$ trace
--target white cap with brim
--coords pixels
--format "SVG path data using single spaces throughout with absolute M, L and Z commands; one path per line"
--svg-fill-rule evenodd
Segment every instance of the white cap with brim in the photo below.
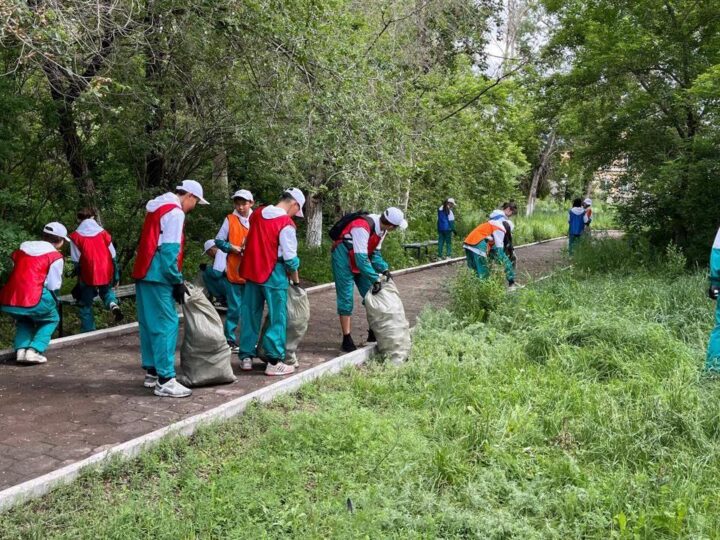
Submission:
M 454 198 L 448 198 L 447 201 L 447 203 L 456 204 L 456 202 Z
M 255 202 L 252 194 L 250 191 L 243 189 L 239 189 L 241 190 L 237 190 L 232 196 L 232 199 L 241 198 L 251 202 Z
M 592 200 L 590 198 L 586 198 L 584 201 L 584 204 L 591 206 L 592 204 Z
M 181 185 L 176 186 L 176 190 L 180 190 L 184 191 L 193 195 L 199 199 L 200 204 L 206 205 L 211 204 L 203 198 L 203 189 L 200 183 L 194 180 L 183 180 Z
M 303 211 L 303 207 L 305 203 L 305 197 L 303 193 L 300 189 L 294 187 L 286 189 L 284 193 L 289 194 L 299 205 L 300 209 L 296 215 L 301 218 L 304 217 Z
M 70 242 L 70 240 L 67 234 L 67 230 L 65 226 L 58 222 L 50 222 L 43 227 L 43 232 L 56 236 Z
M 207 240 L 204 244 L 204 248 L 203 250 L 205 254 L 210 248 L 215 247 L 215 241 L 213 240 Z
M 397 227 L 402 230 L 408 229 L 408 222 L 404 218 L 404 213 L 398 208 L 394 207 L 390 207 L 383 213 L 383 217 L 391 224 Z

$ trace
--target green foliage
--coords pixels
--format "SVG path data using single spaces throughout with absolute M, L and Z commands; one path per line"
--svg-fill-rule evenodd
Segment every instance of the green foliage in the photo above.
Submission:
M 486 322 L 492 313 L 498 309 L 505 299 L 506 291 L 504 279 L 499 271 L 494 271 L 489 279 L 480 279 L 475 272 L 467 268 L 462 268 L 450 285 L 451 297 L 451 310 L 456 317 L 467 322 Z

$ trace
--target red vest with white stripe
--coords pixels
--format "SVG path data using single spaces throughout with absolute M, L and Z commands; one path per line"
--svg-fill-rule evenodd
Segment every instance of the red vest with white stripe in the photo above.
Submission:
M 278 261 L 278 251 L 280 243 L 279 236 L 281 231 L 287 226 L 295 227 L 295 223 L 288 215 L 284 215 L 269 219 L 263 218 L 262 213 L 265 207 L 261 207 L 250 215 L 250 228 L 245 243 L 245 249 L 240 268 L 240 275 L 247 280 L 260 284 L 266 283 Z
M 153 258 L 158 249 L 159 239 L 161 232 L 160 221 L 163 216 L 179 206 L 175 204 L 165 204 L 156 209 L 154 212 L 147 212 L 141 234 L 132 275 L 133 279 L 142 279 L 147 275 Z M 182 271 L 184 244 L 184 232 L 181 241 L 181 247 L 178 256 L 178 269 Z
M 368 246 L 368 257 L 371 258 L 383 238 L 375 232 L 374 227 L 372 227 L 367 219 L 360 217 L 350 222 L 345 228 L 340 236 L 340 239 L 334 242 L 333 249 L 334 249 L 340 244 L 347 241 L 345 237 L 350 234 L 352 229 L 357 228 L 363 228 L 369 233 Z M 349 247 L 348 252 L 350 266 L 352 273 L 356 274 L 360 273 L 355 261 L 355 254 L 353 249 Z
M 21 250 L 17 250 L 12 253 L 12 258 L 14 262 L 14 268 L 7 283 L 0 291 L 0 304 L 8 306 L 29 308 L 37 305 L 40 301 L 46 279 L 52 264 L 62 258 L 62 254 L 56 251 L 34 256 L 28 254 Z
M 70 235 L 71 240 L 80 252 L 80 278 L 84 284 L 97 287 L 111 284 L 114 276 L 114 270 L 112 256 L 109 249 L 112 240 L 110 234 L 104 230 L 94 236 L 85 236 L 81 235 L 76 231 Z

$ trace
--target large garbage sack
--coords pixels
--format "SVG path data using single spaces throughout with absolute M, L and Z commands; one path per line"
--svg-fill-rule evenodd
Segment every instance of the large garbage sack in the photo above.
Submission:
M 222 320 L 213 306 L 204 293 L 203 288 L 190 285 L 188 295 L 183 306 L 184 322 L 184 336 L 180 353 L 181 363 L 177 378 L 181 384 L 192 387 L 229 383 L 236 381 L 231 365 L 231 350 L 225 339 Z
M 302 340 L 307 332 L 310 316 L 310 306 L 308 297 L 306 291 L 300 287 L 290 286 L 287 293 L 287 321 L 286 344 L 286 352 L 285 363 L 292 364 L 297 361 L 297 351 Z M 263 359 L 268 359 L 265 352 L 261 346 L 263 337 L 269 321 L 266 319 L 260 335 L 260 345 L 258 348 L 258 356 Z
M 411 347 L 410 328 L 398 290 L 395 284 L 391 279 L 383 284 L 381 291 L 374 295 L 369 291 L 364 300 L 369 325 L 375 335 L 379 352 L 388 358 L 392 364 L 401 364 L 408 358 Z

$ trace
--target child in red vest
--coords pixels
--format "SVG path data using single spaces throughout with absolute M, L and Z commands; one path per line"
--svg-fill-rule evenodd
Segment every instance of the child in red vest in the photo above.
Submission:
M 71 243 L 71 259 L 75 267 L 74 272 L 78 277 L 78 282 L 72 293 L 80 307 L 81 332 L 95 331 L 95 325 L 93 313 L 93 303 L 95 296 L 99 296 L 106 308 L 112 312 L 116 321 L 121 321 L 123 316 L 112 288 L 119 282 L 119 271 L 116 261 L 116 252 L 112 242 L 111 235 L 96 222 L 96 211 L 86 208 L 77 213 L 77 217 L 80 223 L 77 229 L 70 235 Z
M 66 228 L 58 222 L 52 222 L 43 227 L 42 240 L 23 242 L 12 255 L 14 266 L 8 281 L 0 291 L 0 311 L 8 314 L 14 318 L 16 323 L 16 333 L 14 343 L 17 363 L 36 364 L 46 363 L 47 358 L 43 355 L 60 320 L 57 308 L 56 294 L 61 287 L 64 263 L 60 251 L 65 241 L 69 241 Z
M 240 350 L 241 369 L 246 370 L 252 369 L 252 359 L 257 356 L 257 347 L 264 307 L 268 309 L 268 325 L 262 338 L 262 348 L 267 352 L 268 362 L 265 373 L 269 376 L 284 376 L 294 372 L 296 365 L 285 363 L 287 328 L 287 292 L 289 285 L 299 286 L 298 270 L 300 263 L 297 253 L 296 227 L 292 217 L 303 217 L 302 208 L 305 202 L 304 194 L 298 188 L 291 188 L 285 191 L 277 205 L 270 205 L 257 209 L 250 217 L 250 226 L 240 267 L 240 274 L 246 281 L 243 293 Z

